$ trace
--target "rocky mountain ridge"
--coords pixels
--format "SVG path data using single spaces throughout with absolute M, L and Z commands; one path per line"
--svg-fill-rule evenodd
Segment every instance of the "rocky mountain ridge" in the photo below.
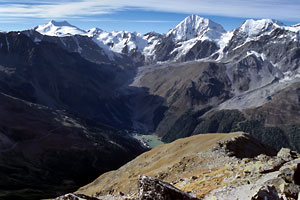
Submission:
M 100 177 L 92 183 L 78 190 L 75 194 L 62 196 L 57 199 L 138 199 L 218 199 L 223 200 L 236 199 L 240 200 L 277 199 L 298 199 L 300 191 L 299 179 L 300 175 L 300 155 L 288 149 L 282 149 L 277 153 L 247 135 L 239 133 L 233 133 L 222 135 L 201 135 L 178 140 L 173 143 L 160 146 L 140 156 L 116 171 L 110 172 Z M 168 163 L 166 154 L 172 157 L 173 154 L 177 156 L 180 162 Z M 141 173 L 149 176 L 143 176 L 137 176 Z M 105 180 L 113 180 L 113 182 L 108 182 Z M 137 181 L 139 184 L 132 184 Z M 163 158 L 159 155 L 163 153 Z M 129 175 L 129 180 L 125 178 Z
M 221 60 L 227 52 L 225 48 L 233 37 L 237 36 L 245 39 L 244 43 L 257 40 L 262 36 L 270 35 L 274 30 L 279 29 L 288 32 L 293 35 L 293 40 L 297 40 L 299 31 L 299 26 L 287 26 L 280 22 L 272 19 L 252 20 L 247 20 L 239 27 L 231 31 L 225 31 L 223 27 L 209 19 L 195 15 L 191 15 L 186 18 L 175 27 L 165 34 L 152 33 L 142 34 L 134 32 L 122 31 L 107 32 L 98 28 L 94 28 L 84 31 L 71 25 L 66 22 L 60 22 L 51 21 L 47 24 L 38 26 L 34 30 L 41 33 L 43 35 L 63 37 L 69 36 L 80 35 L 89 37 L 102 48 L 105 49 L 107 54 L 111 54 L 110 51 L 128 55 L 137 54 L 144 57 L 144 64 L 155 63 L 159 61 L 184 61 L 208 58 L 214 60 Z M 195 55 L 195 49 L 203 48 L 206 43 L 206 49 L 210 48 L 211 52 L 201 55 Z M 165 54 L 162 58 L 161 53 Z

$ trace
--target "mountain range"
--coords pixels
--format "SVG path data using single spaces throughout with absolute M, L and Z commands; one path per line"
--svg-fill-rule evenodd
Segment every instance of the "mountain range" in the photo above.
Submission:
M 242 131 L 250 133 L 253 137 L 277 150 L 284 146 L 300 152 L 300 114 L 300 50 L 299 43 L 300 25 L 287 26 L 280 22 L 272 19 L 248 20 L 232 31 L 227 31 L 219 24 L 196 15 L 191 15 L 165 34 L 152 32 L 144 34 L 125 31 L 106 32 L 98 28 L 83 30 L 66 22 L 52 21 L 29 30 L 0 33 L 0 93 L 4 103 L 0 108 L 3 115 L 3 123 L 0 127 L 0 165 L 6 173 L 2 174 L 0 184 L 5 186 L 5 191 L 1 192 L 4 199 L 14 199 L 28 195 L 28 199 L 55 196 L 60 192 L 72 191 L 95 178 L 102 173 L 116 168 L 148 149 L 131 137 L 131 132 L 157 135 L 165 142 L 171 142 L 179 138 L 205 133 Z M 62 162 L 61 167 L 50 163 L 60 163 L 67 158 L 74 158 L 74 163 L 80 163 L 79 168 L 63 177 L 54 172 L 61 168 L 63 173 L 69 168 L 70 162 Z M 91 172 L 86 179 L 74 177 L 74 173 L 85 176 L 85 172 Z M 24 150 L 28 145 L 33 147 L 28 152 L 39 152 L 32 156 Z M 56 147 L 51 140 L 67 142 Z M 69 149 L 68 141 L 77 145 Z M 68 182 L 67 187 L 56 188 L 59 184 L 63 185 Z M 86 150 L 77 155 L 82 146 Z M 14 175 L 14 169 L 23 171 Z M 44 141 L 43 148 L 39 147 L 40 141 Z M 39 180 L 42 173 L 45 180 Z M 6 123 L 7 114 L 10 121 Z M 124 155 L 121 159 L 116 155 Z M 71 130 L 76 126 L 76 131 Z M 86 139 L 76 139 L 82 137 Z

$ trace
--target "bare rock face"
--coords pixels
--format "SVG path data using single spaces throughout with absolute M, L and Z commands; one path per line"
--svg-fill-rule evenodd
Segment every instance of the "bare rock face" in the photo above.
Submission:
M 276 200 L 280 200 L 280 199 L 277 192 L 275 187 L 273 186 L 265 186 L 261 188 L 254 197 L 251 198 L 251 200 L 262 200 L 269 199 Z
M 170 184 L 166 182 L 164 182 L 158 179 L 145 176 L 144 177 L 143 175 L 139 177 L 139 199 L 142 200 L 197 200 L 198 198 L 192 196 L 176 188 Z

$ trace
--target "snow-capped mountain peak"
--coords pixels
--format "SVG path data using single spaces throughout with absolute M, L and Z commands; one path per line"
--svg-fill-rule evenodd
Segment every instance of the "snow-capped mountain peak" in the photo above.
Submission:
M 222 26 L 206 18 L 203 18 L 197 15 L 191 15 L 178 24 L 175 28 L 170 30 L 167 34 L 167 36 L 171 36 L 173 37 L 175 41 L 184 41 L 199 37 L 212 40 L 219 39 L 222 34 L 226 32 Z
M 102 33 L 104 31 L 101 29 L 97 28 L 93 28 L 88 30 L 87 29 L 87 34 L 86 35 L 90 37 L 93 37 L 97 35 Z
M 276 20 L 270 19 L 264 19 L 258 20 L 248 19 L 250 20 L 246 20 L 238 29 L 237 28 L 238 32 L 245 34 L 248 37 L 254 37 L 258 35 L 263 35 L 268 34 L 272 31 L 277 28 L 283 27 L 284 25 L 284 24 Z
M 93 37 L 94 41 L 96 41 L 102 47 L 107 47 L 112 51 L 120 53 L 129 52 L 134 49 L 136 49 L 142 51 L 148 44 L 147 40 L 143 40 L 143 35 L 138 33 L 134 33 L 126 31 L 119 31 L 107 32 L 100 30 L 94 29 L 96 30 L 91 30 L 88 32 L 88 36 Z
M 77 27 L 70 24 L 66 21 L 59 22 L 57 21 L 52 20 L 46 24 L 37 26 L 34 30 L 44 35 L 53 36 L 63 37 L 68 36 L 76 35 L 80 34 L 84 34 L 86 33 L 85 31 L 78 28 Z

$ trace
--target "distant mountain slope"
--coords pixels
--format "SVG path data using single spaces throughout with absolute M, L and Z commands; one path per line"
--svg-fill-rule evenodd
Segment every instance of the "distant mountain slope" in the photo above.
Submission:
M 122 103 L 122 99 L 116 91 L 130 80 L 132 75 L 130 71 L 126 71 L 116 65 L 107 63 L 97 64 L 87 61 L 78 54 L 68 52 L 55 43 L 45 42 L 36 43 L 26 36 L 22 34 L 13 32 L 6 34 L 0 34 L 0 43 L 2 44 L 0 50 L 0 64 L 1 68 L 0 73 L 0 91 L 9 95 L 29 101 L 57 109 L 64 109 L 77 115 L 83 117 L 102 123 L 109 124 L 119 127 L 124 126 L 130 127 L 130 119 L 127 118 L 130 111 L 128 107 Z
M 300 143 L 299 130 L 300 121 L 299 118 L 299 92 L 300 84 L 298 82 L 281 91 L 277 94 L 267 103 L 256 108 L 251 108 L 243 110 L 215 110 L 213 109 L 204 115 L 201 111 L 189 111 L 183 115 L 176 121 L 163 138 L 163 140 L 169 142 L 181 137 L 185 137 L 196 134 L 201 134 L 209 132 L 223 132 L 242 131 L 249 132 L 254 137 L 264 143 L 268 144 L 278 150 L 282 147 L 289 147 L 300 152 L 299 141 Z
M 221 25 L 196 15 L 192 15 L 186 18 L 166 34 L 149 33 L 145 35 L 123 31 L 106 32 L 100 29 L 95 28 L 79 34 L 75 33 L 67 35 L 55 34 L 60 37 L 47 37 L 47 31 L 40 31 L 43 35 L 33 31 L 24 32 L 36 46 L 46 45 L 46 41 L 52 43 L 70 52 L 75 52 L 84 58 L 101 65 L 101 70 L 109 73 L 104 76 L 101 72 L 89 71 L 89 66 L 85 73 L 94 75 L 92 79 L 93 83 L 99 83 L 98 88 L 93 84 L 80 89 L 92 89 L 92 95 L 87 98 L 92 102 L 82 108 L 84 112 L 95 107 L 102 112 L 88 111 L 88 118 L 95 119 L 107 124 L 123 128 L 154 132 L 163 137 L 165 141 L 171 141 L 177 138 L 191 135 L 199 124 L 201 119 L 208 114 L 224 110 L 238 110 L 243 113 L 246 109 L 251 109 L 260 107 L 271 101 L 276 94 L 295 83 L 300 81 L 299 26 L 287 26 L 273 19 L 247 20 L 240 26 L 229 32 L 224 31 Z M 46 27 L 75 28 L 66 22 L 56 23 L 50 22 Z M 284 144 L 288 144 L 290 139 L 285 136 Z M 104 82 L 97 80 L 96 76 L 103 77 Z M 3 37 L 3 48 L 8 48 Z M 61 99 L 55 98 L 54 102 L 61 103 Z M 81 74 L 77 73 L 75 79 L 79 79 Z M 284 112 L 279 112 L 280 118 L 284 116 Z M 101 99 L 104 94 L 110 98 Z M 99 96 L 100 100 L 96 100 L 93 96 Z M 74 83 L 74 88 L 78 87 L 78 83 Z M 64 101 L 62 108 L 67 108 Z M 93 57 L 91 52 L 97 52 Z M 78 109 L 79 103 L 74 106 Z M 63 62 L 69 62 L 68 58 Z M 73 96 L 76 100 L 79 96 Z M 63 80 L 60 84 L 65 84 Z M 73 107 L 68 109 L 73 111 Z

